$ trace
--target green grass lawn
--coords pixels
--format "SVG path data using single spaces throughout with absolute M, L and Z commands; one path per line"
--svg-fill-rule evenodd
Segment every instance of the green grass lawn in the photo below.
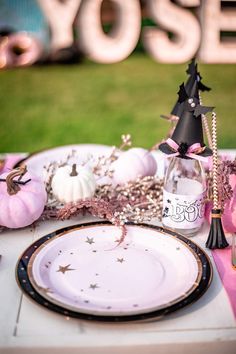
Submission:
M 138 146 L 150 147 L 164 137 L 170 124 L 158 116 L 169 113 L 176 100 L 176 94 L 179 84 L 186 79 L 186 65 L 170 65 L 158 64 L 144 54 L 136 54 L 129 57 L 126 61 L 112 65 L 100 65 L 86 61 L 82 64 L 67 66 L 39 66 L 23 69 L 4 71 L 0 72 L 0 85 L 1 89 L 0 102 L 0 152 L 33 151 L 47 147 L 66 144 L 83 143 L 119 144 L 121 133 L 131 133 L 133 140 L 133 145 Z M 236 148 L 235 136 L 236 132 L 236 65 L 198 65 L 203 77 L 203 82 L 213 88 L 212 92 L 203 94 L 204 105 L 216 106 L 219 124 L 218 134 L 220 148 Z

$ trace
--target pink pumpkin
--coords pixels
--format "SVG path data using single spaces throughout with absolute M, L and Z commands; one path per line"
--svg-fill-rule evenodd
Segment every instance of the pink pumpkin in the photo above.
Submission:
M 127 182 L 136 180 L 139 177 L 151 176 L 155 175 L 157 168 L 156 160 L 153 156 L 149 151 L 142 148 L 132 148 L 127 151 L 121 154 L 119 158 L 113 163 L 112 168 L 114 170 L 113 177 L 114 182 L 121 185 L 127 183 Z
M 228 233 L 235 233 L 236 231 L 236 175 L 230 175 L 229 179 L 231 187 L 232 187 L 233 191 L 233 195 L 231 199 L 232 200 L 227 201 L 225 205 L 224 212 L 221 219 L 222 219 L 222 224 L 225 232 Z M 208 203 L 206 207 L 206 211 L 205 214 L 208 221 L 211 222 L 211 215 L 212 203 Z
M 2 174 L 0 178 L 0 225 L 10 228 L 18 228 L 28 226 L 38 219 L 42 213 L 47 200 L 47 194 L 43 182 L 36 177 L 29 173 L 27 171 L 26 167 L 21 167 L 10 172 Z

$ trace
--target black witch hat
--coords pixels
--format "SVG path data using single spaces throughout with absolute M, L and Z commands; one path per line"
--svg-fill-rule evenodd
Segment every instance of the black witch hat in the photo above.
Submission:
M 208 91 L 212 90 L 201 82 L 202 78 L 200 74 L 200 72 L 198 72 L 197 64 L 195 61 L 195 57 L 190 63 L 186 72 L 188 75 L 189 73 L 189 77 L 185 85 L 185 89 L 188 95 L 191 96 L 192 94 L 191 92 L 195 81 L 197 80 L 198 86 L 198 90 L 203 91 Z M 179 117 L 181 115 L 183 106 L 181 104 L 178 99 L 177 101 L 173 108 L 170 115 Z M 196 92 L 197 97 L 199 100 L 199 94 L 200 93 Z
M 196 153 L 200 156 L 208 156 L 212 155 L 212 151 L 204 145 L 202 122 L 201 115 L 206 113 L 212 111 L 213 107 L 201 106 L 199 100 L 197 74 L 191 76 L 194 78 L 194 82 L 191 88 L 191 92 L 187 93 L 184 83 L 181 84 L 178 93 L 179 98 L 178 101 L 181 106 L 181 114 L 178 121 L 175 129 L 171 138 L 171 140 L 176 143 L 178 147 L 177 151 L 171 146 L 166 142 L 160 144 L 159 149 L 166 154 L 172 154 L 178 152 L 180 157 L 186 158 L 186 154 L 190 146 L 197 143 L 201 146 Z

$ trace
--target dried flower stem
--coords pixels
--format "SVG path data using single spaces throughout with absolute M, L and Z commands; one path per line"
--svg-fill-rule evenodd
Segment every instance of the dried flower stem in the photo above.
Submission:
M 124 239 L 127 232 L 126 228 L 124 224 L 115 214 L 113 206 L 108 202 L 102 199 L 93 198 L 93 199 L 82 200 L 75 203 L 70 203 L 66 205 L 58 211 L 57 215 L 58 219 L 63 220 L 71 218 L 73 216 L 84 214 L 87 210 L 92 216 L 101 218 L 106 219 L 121 229 L 121 236 L 118 245 L 123 242 Z

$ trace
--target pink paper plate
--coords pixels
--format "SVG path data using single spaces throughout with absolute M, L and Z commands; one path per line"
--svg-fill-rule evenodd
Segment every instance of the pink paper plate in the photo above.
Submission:
M 127 225 L 128 233 L 123 244 L 116 246 L 120 236 L 120 229 L 108 223 L 102 222 L 70 227 L 49 235 L 38 241 L 27 250 L 18 263 L 18 277 L 21 287 L 34 298 L 34 290 L 48 304 L 52 304 L 73 314 L 84 314 L 97 317 L 122 317 L 127 319 L 144 314 L 157 314 L 163 312 L 167 313 L 182 307 L 196 300 L 209 286 L 211 279 L 211 267 L 208 259 L 204 252 L 191 241 L 171 231 L 162 229 L 164 228 L 145 225 Z M 28 284 L 30 288 L 24 288 Z

